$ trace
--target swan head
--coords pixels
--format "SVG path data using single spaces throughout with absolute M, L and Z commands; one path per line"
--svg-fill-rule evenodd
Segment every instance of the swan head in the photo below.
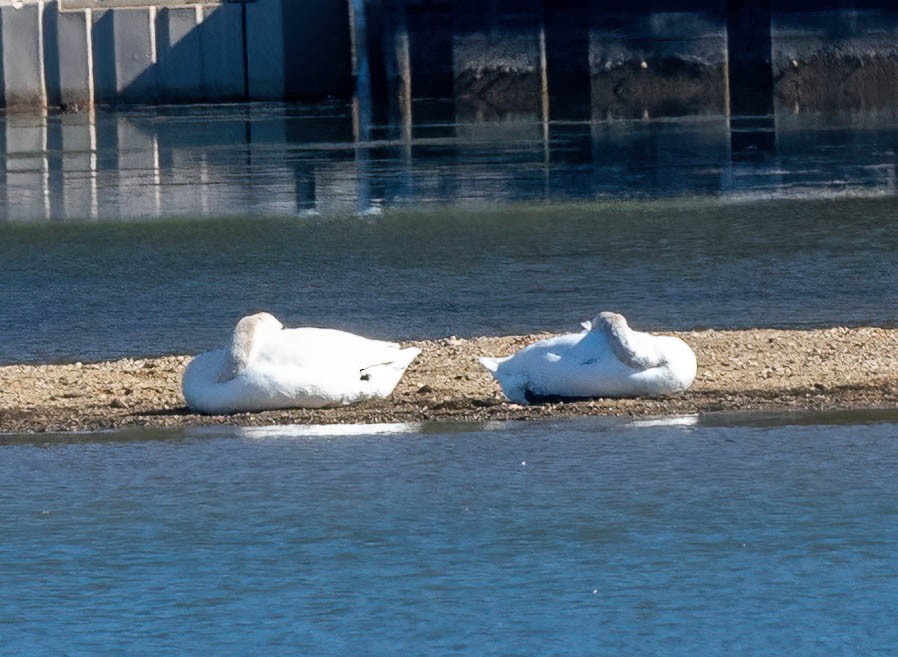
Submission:
M 617 313 L 606 311 L 598 313 L 590 322 L 584 322 L 584 328 L 589 323 L 589 330 L 602 331 L 612 331 L 616 330 L 629 329 L 626 319 L 623 315 Z
M 264 312 L 244 317 L 239 320 L 233 332 L 230 344 L 225 355 L 225 359 L 218 379 L 219 383 L 231 380 L 245 369 L 252 358 L 254 347 L 264 337 L 283 330 L 283 324 L 272 315 Z

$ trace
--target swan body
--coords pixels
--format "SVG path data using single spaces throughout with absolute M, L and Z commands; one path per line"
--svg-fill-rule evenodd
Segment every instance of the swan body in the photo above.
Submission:
M 691 348 L 681 339 L 671 336 L 658 336 L 630 329 L 624 317 L 616 313 L 602 312 L 591 321 L 583 323 L 584 331 L 551 338 L 535 343 L 506 358 L 480 358 L 480 362 L 491 372 L 510 401 L 521 404 L 546 398 L 577 398 L 655 396 L 678 393 L 687 389 L 696 376 L 696 358 Z
M 241 318 L 234 330 L 230 345 L 226 348 L 200 354 L 188 364 L 182 379 L 182 390 L 188 406 L 195 411 L 208 414 L 218 414 L 286 408 L 317 408 L 343 405 L 367 399 L 386 397 L 391 393 L 409 365 L 420 352 L 418 348 L 403 348 L 395 343 L 370 339 L 338 330 L 318 328 L 286 328 L 274 317 L 266 312 Z

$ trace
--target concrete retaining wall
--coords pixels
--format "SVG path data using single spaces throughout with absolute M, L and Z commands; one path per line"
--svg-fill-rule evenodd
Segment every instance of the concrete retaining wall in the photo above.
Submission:
M 589 58 L 592 93 L 592 109 L 594 117 L 617 116 L 632 117 L 671 116 L 724 113 L 727 101 L 727 41 L 726 16 L 716 2 L 700 11 L 650 12 L 646 14 L 594 12 L 590 35 Z
M 364 83 L 358 95 L 374 102 L 374 116 L 386 106 L 408 113 L 411 98 L 454 98 L 457 117 L 484 117 L 547 112 L 561 118 L 633 117 L 731 113 L 737 115 L 767 115 L 777 106 L 791 111 L 894 106 L 898 100 L 898 9 L 893 0 L 773 0 L 764 4 L 741 0 L 349 0 L 0 0 L 0 84 L 4 106 L 81 108 L 94 104 L 211 102 L 353 97 L 356 78 Z
M 778 105 L 790 110 L 829 110 L 849 107 L 866 108 L 885 108 L 898 106 L 898 2 L 890 8 L 850 8 L 821 10 L 810 12 L 785 11 L 774 14 L 772 30 L 772 73 L 775 84 L 775 98 Z
M 780 107 L 805 110 L 893 107 L 898 103 L 898 7 L 893 0 L 774 0 L 764 3 L 739 0 L 498 0 L 370 0 L 366 40 L 373 80 L 384 79 L 383 92 L 390 99 L 409 89 L 413 98 L 454 97 L 456 118 L 545 114 L 550 106 L 552 118 L 575 119 L 712 114 L 747 116 L 767 115 Z M 410 48 L 408 73 L 388 60 L 396 33 L 408 33 Z
M 0 1 L 0 56 L 2 60 L 2 101 L 8 109 L 50 106 L 77 109 L 93 104 L 166 103 L 327 97 L 351 95 L 349 29 L 343 2 L 288 2 L 275 0 L 223 3 L 212 0 L 194 2 L 165 0 L 149 5 L 118 0 L 132 6 L 120 7 L 111 2 L 32 0 L 21 3 Z M 286 74 L 288 57 L 314 75 L 292 76 Z M 303 40 L 286 42 L 284 35 L 302 27 Z M 332 31 L 324 34 L 309 27 L 324 21 Z M 324 59 L 316 55 L 322 51 L 329 55 Z

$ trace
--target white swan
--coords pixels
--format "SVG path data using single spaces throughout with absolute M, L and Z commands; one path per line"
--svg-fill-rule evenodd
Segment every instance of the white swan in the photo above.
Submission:
M 402 348 L 396 343 L 373 340 L 338 330 L 317 328 L 286 328 L 274 317 L 266 312 L 241 318 L 237 324 L 229 347 L 201 354 L 190 362 L 183 375 L 182 390 L 188 406 L 196 412 L 216 414 L 284 408 L 317 408 L 349 404 L 366 399 L 384 397 L 390 394 L 411 362 L 421 351 L 417 348 Z
M 521 404 L 546 398 L 574 398 L 656 396 L 681 392 L 687 389 L 696 376 L 696 358 L 691 348 L 681 339 L 670 336 L 659 336 L 631 330 L 623 315 L 603 311 L 591 321 L 583 323 L 584 331 L 578 334 L 568 334 L 537 342 L 506 358 L 479 358 L 480 362 L 491 372 L 510 401 Z

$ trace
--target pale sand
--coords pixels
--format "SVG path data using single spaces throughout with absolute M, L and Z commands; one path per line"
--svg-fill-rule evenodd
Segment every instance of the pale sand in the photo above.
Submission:
M 674 333 L 690 344 L 698 356 L 698 375 L 692 387 L 685 394 L 659 399 L 604 399 L 523 407 L 505 402 L 497 384 L 475 359 L 482 355 L 503 356 L 549 334 L 411 342 L 423 350 L 389 399 L 352 406 L 320 410 L 292 410 L 210 417 L 190 413 L 180 392 L 180 378 L 189 356 L 175 356 L 84 364 L 48 365 L 14 365 L 0 367 L 0 432 L 27 432 L 91 430 L 131 426 L 165 427 L 204 424 L 342 423 L 505 420 L 590 415 L 663 416 L 717 411 L 849 409 L 895 407 L 898 403 L 898 329 L 864 328 L 836 328 L 820 330 L 794 331 L 775 330 L 705 331 Z

